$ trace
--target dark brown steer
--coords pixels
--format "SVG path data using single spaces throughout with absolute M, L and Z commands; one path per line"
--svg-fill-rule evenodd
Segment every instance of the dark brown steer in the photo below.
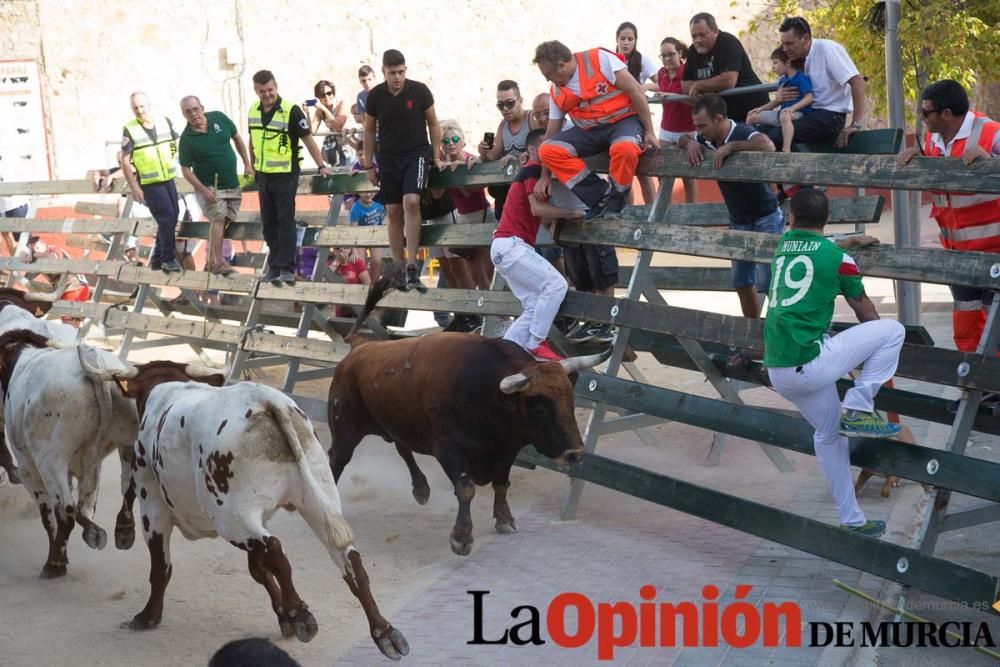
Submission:
M 364 435 L 375 434 L 394 444 L 410 471 L 416 502 L 426 504 L 430 492 L 427 481 L 414 460 L 413 452 L 435 456 L 453 484 L 460 506 L 451 537 L 451 549 L 458 555 L 469 555 L 473 541 L 470 505 L 477 485 L 493 484 L 495 528 L 502 533 L 516 532 L 516 525 L 506 499 L 510 470 L 519 450 L 530 444 L 563 466 L 581 461 L 584 447 L 574 414 L 573 385 L 576 371 L 601 363 L 604 354 L 540 363 L 515 343 L 471 334 L 441 333 L 401 340 L 370 342 L 358 340 L 355 331 L 392 285 L 393 277 L 386 273 L 370 290 L 366 306 L 349 338 L 353 349 L 337 366 L 329 393 L 328 420 L 333 437 L 330 456 L 334 477 L 338 480 Z

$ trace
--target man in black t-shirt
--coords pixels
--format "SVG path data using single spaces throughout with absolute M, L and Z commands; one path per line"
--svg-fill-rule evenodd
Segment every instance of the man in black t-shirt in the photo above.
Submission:
M 747 53 L 737 37 L 727 32 L 720 32 L 713 16 L 707 13 L 700 13 L 691 18 L 690 25 L 692 43 L 682 76 L 682 92 L 694 96 L 747 86 L 760 85 L 761 81 L 754 72 Z M 726 96 L 730 119 L 744 123 L 748 111 L 768 103 L 770 98 L 766 92 Z
M 687 150 L 692 166 L 700 165 L 706 157 L 706 149 L 710 151 L 715 167 L 720 168 L 728 156 L 735 152 L 744 151 L 774 152 L 775 146 L 768 137 L 748 125 L 729 119 L 725 100 L 720 95 L 711 94 L 700 97 L 693 106 L 693 121 L 698 134 L 696 140 L 686 136 L 681 136 L 678 146 Z M 775 195 L 767 184 L 758 182 L 734 182 L 719 180 L 718 184 L 729 213 L 731 229 L 778 234 L 783 232 L 784 220 Z M 762 305 L 757 293 L 767 294 L 770 278 L 769 266 L 735 259 L 732 263 L 732 284 L 739 297 L 744 318 L 760 318 Z
M 384 52 L 382 69 L 385 80 L 371 89 L 366 102 L 364 152 L 362 166 L 373 185 L 378 185 L 388 214 L 390 243 L 394 261 L 405 260 L 407 267 L 404 289 L 424 291 L 415 262 L 419 246 L 421 221 L 420 195 L 426 185 L 429 164 L 441 167 L 441 132 L 435 112 L 433 94 L 423 83 L 406 79 L 406 66 L 403 54 L 397 50 L 391 49 Z M 377 158 L 377 172 L 373 158 Z M 406 251 L 404 256 L 404 230 Z

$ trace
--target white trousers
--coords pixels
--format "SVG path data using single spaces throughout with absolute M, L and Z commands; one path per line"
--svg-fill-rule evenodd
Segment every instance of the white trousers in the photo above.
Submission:
M 549 330 L 568 289 L 566 279 L 530 245 L 518 237 L 495 238 L 491 244 L 490 255 L 496 269 L 505 280 L 515 296 L 522 304 L 522 313 L 510 326 L 504 337 L 530 351 L 539 345 L 548 336 Z
M 768 373 L 774 388 L 780 395 L 793 403 L 814 429 L 814 447 L 816 456 L 837 506 L 841 523 L 855 526 L 865 523 L 865 517 L 855 497 L 850 469 L 848 439 L 838 433 L 842 410 L 873 411 L 875 396 L 882 385 L 891 379 L 896 371 L 900 350 L 904 341 L 905 329 L 899 322 L 892 320 L 876 320 L 862 323 L 823 341 L 820 355 L 808 363 L 798 367 L 770 368 Z M 836 381 L 862 364 L 862 372 L 845 396 L 842 407 L 836 388 Z

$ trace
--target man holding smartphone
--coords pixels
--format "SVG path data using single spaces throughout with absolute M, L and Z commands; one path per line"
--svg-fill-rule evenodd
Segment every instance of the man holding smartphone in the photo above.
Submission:
M 526 152 L 526 137 L 530 130 L 530 113 L 523 109 L 523 103 L 518 84 L 512 80 L 503 80 L 497 85 L 496 106 L 503 116 L 496 133 L 485 133 L 483 142 L 478 145 L 480 158 L 485 162 L 500 160 L 516 159 Z M 502 209 L 510 186 L 488 186 L 488 192 L 494 197 L 497 220 L 502 216 Z
M 425 84 L 406 79 L 405 58 L 399 50 L 391 49 L 384 52 L 382 69 L 385 81 L 370 89 L 365 110 L 365 134 L 362 166 L 372 184 L 380 187 L 383 202 L 388 212 L 390 245 L 394 261 L 406 261 L 406 278 L 403 290 L 425 291 L 416 264 L 416 256 L 419 246 L 421 226 L 420 197 L 427 183 L 429 161 L 441 169 L 441 130 L 435 113 L 433 95 Z M 376 170 L 374 161 L 376 145 L 378 149 Z

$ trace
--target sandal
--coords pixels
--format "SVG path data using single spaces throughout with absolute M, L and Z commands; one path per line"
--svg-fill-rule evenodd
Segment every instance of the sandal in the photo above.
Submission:
M 210 273 L 224 276 L 229 275 L 235 272 L 235 268 L 230 265 L 226 263 L 224 264 L 220 264 L 210 269 Z

